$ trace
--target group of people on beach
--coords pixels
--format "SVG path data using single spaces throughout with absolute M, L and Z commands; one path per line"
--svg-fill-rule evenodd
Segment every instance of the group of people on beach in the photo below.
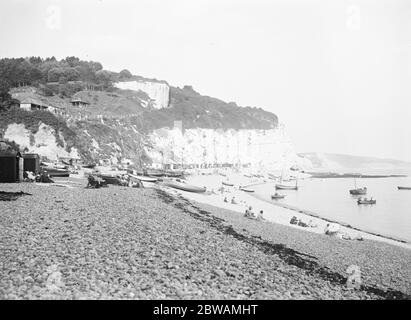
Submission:
M 258 221 L 264 220 L 263 215 L 263 210 L 260 210 L 256 215 L 252 209 L 252 206 L 248 206 L 246 210 L 245 209 L 244 217 L 252 219 L 260 220 Z M 232 203 L 230 204 L 238 204 L 234 196 L 233 196 L 230 202 Z M 224 197 L 224 202 L 227 203 L 229 202 L 227 198 L 228 197 Z
M 249 206 L 248 209 L 245 210 L 244 217 L 252 219 L 255 219 L 259 221 L 264 220 L 263 215 L 263 210 L 260 210 L 259 213 L 255 214 L 252 209 L 252 206 Z
M 290 224 L 297 225 L 303 227 L 309 227 L 314 228 L 318 226 L 312 222 L 314 221 L 311 220 L 307 223 L 300 219 L 299 219 L 295 216 L 293 216 L 290 221 Z

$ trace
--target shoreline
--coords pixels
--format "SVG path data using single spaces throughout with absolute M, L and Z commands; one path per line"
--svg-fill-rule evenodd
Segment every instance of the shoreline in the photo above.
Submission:
M 353 230 L 365 233 L 381 238 L 385 239 L 390 240 L 404 244 L 408 245 L 411 250 L 411 245 L 407 240 L 401 239 L 397 237 L 386 235 L 371 231 L 362 229 L 352 226 L 348 223 L 343 222 L 330 218 L 324 217 L 320 215 L 315 212 L 303 209 L 290 205 L 283 203 L 274 202 L 270 202 L 257 195 L 253 194 L 252 196 L 259 200 L 266 202 L 272 205 L 277 206 L 293 211 L 297 212 L 302 213 L 311 217 L 317 218 L 331 223 L 334 223 Z
M 383 242 L 409 249 L 411 249 L 411 244 L 405 240 L 371 231 L 364 230 L 350 225 L 350 224 L 324 217 L 313 212 L 285 204 L 271 202 L 253 193 L 248 193 L 240 191 L 230 186 L 230 190 L 226 193 L 208 195 L 202 194 L 196 194 L 179 190 L 186 198 L 202 203 L 220 208 L 243 213 L 250 204 L 254 208 L 258 208 L 264 210 L 264 217 L 266 221 L 280 224 L 306 231 L 325 235 L 324 230 L 328 222 L 340 225 L 340 231 L 353 237 L 360 236 L 365 239 Z M 187 183 L 192 183 L 196 185 L 202 185 L 206 186 L 208 190 L 214 190 L 219 183 L 216 184 L 213 179 L 218 181 L 222 179 L 218 175 L 214 176 L 198 176 L 194 175 L 188 177 Z M 306 222 L 311 221 L 318 226 L 314 228 L 308 227 L 302 227 L 290 224 L 289 221 L 294 216 Z M 234 196 L 240 201 L 236 205 L 229 203 L 222 202 L 225 196 L 230 197 Z M 271 182 L 256 182 L 243 185 L 245 187 L 272 183 Z M 345 240 L 348 241 L 357 241 L 355 240 Z
M 338 282 L 342 285 L 345 281 L 339 277 L 344 277 L 348 265 L 358 265 L 367 275 L 367 284 L 363 289 L 370 285 L 375 288 L 365 291 L 372 291 L 378 295 L 384 295 L 398 286 L 385 285 L 392 281 L 392 275 L 386 270 L 393 270 L 387 265 L 395 262 L 396 258 L 389 257 L 392 252 L 400 253 L 406 257 L 411 257 L 409 249 L 399 245 L 395 245 L 388 241 L 376 241 L 372 239 L 365 241 L 348 241 L 329 236 L 325 237 L 315 232 L 303 232 L 306 228 L 290 228 L 286 225 L 266 220 L 262 221 L 244 218 L 242 212 L 236 211 L 231 208 L 224 208 L 185 197 L 186 192 L 166 187 L 159 186 L 158 190 L 169 195 L 170 199 L 175 199 L 170 204 L 178 203 L 180 208 L 191 215 L 193 209 L 200 212 L 213 221 L 218 221 L 233 234 L 240 233 L 240 237 L 249 241 L 255 241 L 257 246 L 274 247 L 277 255 L 281 256 L 291 252 L 292 260 L 287 257 L 285 262 L 299 268 L 305 269 L 304 263 L 312 263 L 302 257 L 307 257 L 317 265 L 314 269 L 308 268 L 310 272 L 317 274 L 319 268 L 324 268 L 325 272 L 330 274 L 326 278 L 333 277 L 340 278 Z M 400 273 L 404 272 L 402 280 L 410 279 L 408 264 L 405 263 Z M 385 281 L 384 290 L 380 285 Z M 387 276 L 391 280 L 381 280 Z M 402 292 L 409 292 L 408 288 Z M 292 259 L 300 260 L 298 263 Z

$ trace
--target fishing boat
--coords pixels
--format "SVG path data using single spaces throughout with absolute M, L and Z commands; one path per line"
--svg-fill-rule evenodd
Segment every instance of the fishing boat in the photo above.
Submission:
M 280 190 L 298 190 L 298 186 L 297 185 L 293 186 L 288 185 L 276 184 L 275 187 L 275 189 Z
M 165 176 L 168 177 L 180 177 L 184 176 L 184 171 L 167 170 L 164 173 Z
M 97 165 L 94 163 L 89 163 L 91 164 L 85 164 L 81 166 L 84 168 L 92 169 Z
M 397 190 L 411 190 L 411 187 L 407 187 L 400 186 L 396 187 L 399 189 Z
M 367 188 L 365 187 L 361 188 L 357 188 L 356 179 L 354 179 L 355 187 L 355 189 L 348 190 L 350 191 L 348 192 L 352 195 L 365 195 L 367 192 Z
M 40 165 L 47 168 L 56 169 L 67 169 L 67 165 L 58 163 L 56 162 L 57 163 L 45 162 L 41 162 L 41 164 Z
M 253 193 L 254 191 L 255 190 L 243 187 L 239 187 L 239 190 L 246 192 Z
M 296 181 L 295 186 L 287 185 L 282 184 L 283 181 L 290 181 L 289 179 L 285 180 L 283 178 L 283 173 L 281 176 L 280 184 L 276 184 L 275 187 L 276 190 L 298 190 L 298 181 L 296 178 L 295 183 Z
M 121 184 L 121 180 L 118 176 L 114 175 L 101 174 L 100 176 L 106 183 L 107 184 L 119 185 Z
M 226 186 L 234 186 L 234 184 L 233 183 L 225 182 L 223 180 L 222 184 Z
M 367 188 L 365 187 L 361 188 L 353 189 L 349 190 L 349 191 L 351 195 L 365 195 L 367 192 Z
M 276 193 L 273 195 L 271 195 L 271 199 L 274 200 L 282 199 L 285 198 L 285 195 L 280 194 Z
M 50 177 L 69 177 L 70 173 L 70 171 L 63 169 L 56 168 L 50 167 L 42 167 L 42 170 L 47 172 L 48 173 Z
M 153 183 L 158 181 L 158 178 L 144 176 L 134 175 L 129 173 L 128 175 L 132 178 L 137 179 L 144 182 L 153 182 Z
M 168 180 L 170 181 L 164 181 L 164 184 L 167 186 L 172 188 L 190 192 L 199 193 L 203 193 L 207 190 L 206 189 L 205 187 L 201 187 L 190 185 L 180 181 Z
M 359 205 L 364 204 L 366 205 L 371 204 L 376 204 L 376 200 L 374 199 L 366 199 L 368 198 L 363 199 L 359 198 L 357 201 L 358 206 Z
M 166 174 L 163 170 L 155 169 L 145 169 L 141 170 L 137 170 L 137 174 L 142 176 L 157 177 L 162 177 L 166 175 Z

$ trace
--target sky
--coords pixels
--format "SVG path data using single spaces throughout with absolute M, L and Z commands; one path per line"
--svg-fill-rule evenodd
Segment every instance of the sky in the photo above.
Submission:
M 69 0 L 12 0 L 0 2 L 0 57 L 53 56 L 59 59 L 74 55 L 86 60 L 100 61 L 107 70 L 119 71 L 125 68 L 138 75 L 164 80 L 174 86 L 192 85 L 197 92 L 244 106 L 256 106 L 275 113 L 284 124 L 298 152 L 324 152 L 371 156 L 411 161 L 411 0 L 337 0 Z

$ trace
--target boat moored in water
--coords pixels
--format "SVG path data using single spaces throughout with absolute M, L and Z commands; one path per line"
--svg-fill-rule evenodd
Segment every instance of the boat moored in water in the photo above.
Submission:
M 362 204 L 368 205 L 369 204 L 376 204 L 376 200 L 371 198 L 372 199 L 363 198 L 365 199 L 360 198 L 357 200 L 357 204 L 361 205 Z
M 367 188 L 365 187 L 361 188 L 358 188 L 349 190 L 349 193 L 352 195 L 365 195 L 367 192 Z
M 271 194 L 271 199 L 274 200 L 282 199 L 285 198 L 285 195 L 280 194 L 276 193 L 272 195 Z
M 348 191 L 352 195 L 365 195 L 367 192 L 367 187 L 359 188 L 357 188 L 357 186 L 356 179 L 354 179 L 355 188 Z
M 284 185 L 280 184 L 276 184 L 275 187 L 275 189 L 282 190 L 298 190 L 298 186 L 296 185 L 297 186 Z

